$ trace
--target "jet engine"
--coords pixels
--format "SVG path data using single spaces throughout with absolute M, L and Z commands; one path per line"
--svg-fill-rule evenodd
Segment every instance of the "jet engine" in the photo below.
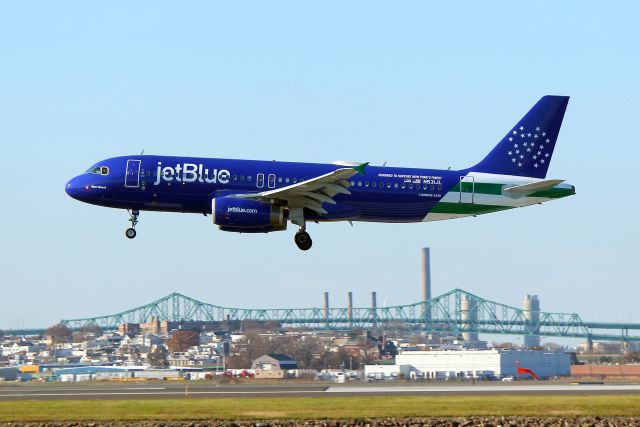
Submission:
M 245 233 L 253 233 L 278 231 L 285 230 L 287 226 L 287 221 L 284 207 L 258 201 L 231 197 L 219 197 L 212 199 L 212 211 L 213 223 L 219 226 L 220 230 L 225 231 Z

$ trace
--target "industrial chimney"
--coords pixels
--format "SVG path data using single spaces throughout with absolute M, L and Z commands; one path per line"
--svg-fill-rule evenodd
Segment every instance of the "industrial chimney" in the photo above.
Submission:
M 422 300 L 424 309 L 423 316 L 425 323 L 425 328 L 427 322 L 431 321 L 431 308 L 429 303 L 427 302 L 431 300 L 431 283 L 430 254 L 430 250 L 427 246 L 421 250 L 422 260 Z
M 324 317 L 325 323 L 327 323 L 328 325 L 329 319 L 329 292 L 324 292 Z
M 375 328 L 377 325 L 377 295 L 375 291 L 371 293 L 371 297 L 372 317 L 372 323 Z
M 461 303 L 462 339 L 467 343 L 477 343 L 479 339 L 477 330 L 478 310 L 477 302 L 475 297 L 466 294 L 462 296 Z
M 349 326 L 352 327 L 353 319 L 353 294 L 350 290 L 348 293 L 348 303 L 347 314 L 348 318 Z
M 540 302 L 537 295 L 526 295 L 523 301 L 523 312 L 525 323 L 524 347 L 527 348 L 536 347 L 540 346 L 539 326 L 540 314 Z

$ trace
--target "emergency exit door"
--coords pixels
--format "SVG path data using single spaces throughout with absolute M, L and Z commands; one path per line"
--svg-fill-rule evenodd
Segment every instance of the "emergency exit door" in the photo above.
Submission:
M 459 184 L 459 203 L 474 203 L 475 183 L 473 176 L 461 176 Z

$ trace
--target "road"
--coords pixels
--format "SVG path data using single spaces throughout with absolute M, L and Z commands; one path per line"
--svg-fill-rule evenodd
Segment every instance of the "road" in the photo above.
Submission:
M 239 397 L 245 398 L 258 397 L 297 397 L 306 396 L 325 397 L 348 396 L 395 395 L 444 395 L 461 394 L 465 395 L 480 394 L 490 395 L 505 394 L 523 395 L 530 394 L 607 394 L 616 393 L 635 394 L 640 393 L 640 384 L 578 384 L 545 382 L 537 383 L 532 382 L 508 384 L 501 383 L 477 384 L 456 384 L 416 385 L 380 384 L 334 385 L 319 384 L 229 385 L 219 385 L 207 383 L 182 383 L 157 383 L 146 385 L 134 385 L 118 383 L 94 383 L 66 384 L 62 383 L 34 384 L 16 384 L 0 385 L 0 401 L 25 400 L 94 399 L 117 399 L 121 400 L 171 398 L 181 398 L 185 397 L 198 398 Z

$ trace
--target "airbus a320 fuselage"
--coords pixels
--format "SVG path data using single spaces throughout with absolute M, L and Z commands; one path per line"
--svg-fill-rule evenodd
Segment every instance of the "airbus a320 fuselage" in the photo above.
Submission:
M 444 220 L 484 214 L 541 203 L 575 194 L 575 188 L 559 179 L 545 179 L 569 97 L 545 96 L 521 119 L 480 163 L 467 169 L 453 170 L 378 167 L 358 162 L 338 162 L 323 164 L 144 155 L 115 157 L 98 162 L 66 184 L 66 192 L 75 199 L 95 205 L 129 210 L 131 226 L 124 234 L 134 239 L 140 211 L 158 211 L 211 214 L 214 222 L 223 231 L 246 233 L 265 233 L 285 230 L 289 222 L 299 226 L 294 240 L 301 250 L 311 248 L 311 238 L 306 230 L 308 222 L 333 221 L 359 221 L 401 223 Z

